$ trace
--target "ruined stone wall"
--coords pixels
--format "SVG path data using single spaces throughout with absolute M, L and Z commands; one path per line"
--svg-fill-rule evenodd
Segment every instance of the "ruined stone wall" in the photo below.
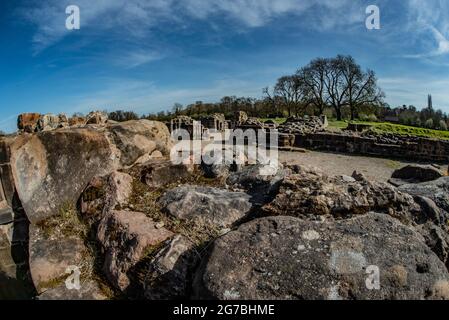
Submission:
M 398 142 L 389 144 L 379 142 L 377 138 L 337 134 L 326 132 L 318 132 L 316 133 L 310 133 L 302 135 L 295 135 L 295 139 L 294 146 L 314 150 L 367 155 L 389 157 L 414 161 L 425 161 L 447 163 L 449 162 L 449 141 L 436 140 L 424 138 L 409 138 L 405 137 L 398 139 Z
M 8 223 L 12 221 L 12 208 L 11 210 L 13 196 L 14 192 L 14 185 L 11 172 L 11 168 L 9 163 L 10 155 L 8 141 L 5 137 L 4 139 L 0 140 L 0 224 Z
M 0 140 L 0 299 L 5 298 L 24 299 L 30 297 L 30 292 L 34 289 L 29 285 L 28 276 L 28 228 L 29 222 L 15 195 L 15 190 L 14 183 L 11 171 L 9 141 L 6 137 Z

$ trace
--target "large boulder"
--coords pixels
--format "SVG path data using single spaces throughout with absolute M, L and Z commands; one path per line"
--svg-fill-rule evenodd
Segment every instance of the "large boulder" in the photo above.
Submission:
M 245 217 L 250 211 L 252 207 L 250 200 L 251 197 L 247 194 L 242 192 L 232 192 L 225 190 L 209 187 L 186 185 L 167 191 L 162 197 L 159 202 L 166 211 L 175 218 L 186 221 L 194 221 L 199 224 L 212 225 L 221 228 L 227 228 L 239 220 Z
M 160 159 L 153 159 L 142 164 L 140 168 L 141 181 L 145 182 L 149 186 L 153 188 L 157 188 L 163 186 L 175 183 L 179 181 L 184 178 L 186 178 L 190 175 L 193 168 L 183 164 L 173 164 L 170 160 Z
M 62 126 L 61 121 L 61 117 L 57 115 L 49 114 L 45 114 L 47 115 L 42 115 L 38 121 L 37 127 L 37 131 L 47 131 L 56 129 L 61 127 Z
M 449 213 L 449 177 L 443 177 L 436 180 L 431 181 L 417 184 L 407 184 L 403 185 L 398 188 L 401 192 L 407 193 L 414 196 L 422 196 L 432 200 L 439 208 L 443 210 L 447 213 Z
M 161 122 L 146 120 L 133 120 L 110 125 L 106 127 L 111 137 L 111 141 L 115 144 L 117 148 L 121 153 L 120 161 L 123 166 L 131 166 L 141 157 L 152 153 L 157 150 L 161 152 L 164 155 L 169 155 L 172 145 L 170 133 L 166 125 Z
M 25 114 L 21 114 L 18 116 L 17 125 L 19 130 L 22 131 L 30 133 L 35 132 L 38 124 L 38 122 L 41 116 L 39 113 L 23 113 Z
M 416 232 L 385 214 L 371 213 L 346 220 L 323 222 L 314 222 L 286 216 L 262 218 L 248 223 L 216 240 L 213 244 L 208 255 L 197 272 L 194 287 L 196 298 L 217 299 L 309 299 L 340 299 L 357 300 L 374 299 L 378 300 L 391 299 L 449 299 L 449 275 L 445 266 L 431 250 L 424 244 L 424 239 Z
M 133 178 L 128 174 L 116 171 L 106 176 L 93 178 L 87 187 L 83 192 L 80 198 L 80 205 L 81 213 L 89 217 L 100 218 L 112 209 L 116 209 L 117 206 L 121 208 L 127 204 L 133 189 Z
M 104 134 L 88 129 L 61 129 L 63 130 L 41 132 L 37 134 L 18 137 L 11 147 L 11 166 L 18 195 L 30 221 L 36 223 L 57 213 L 61 205 L 75 204 L 83 190 L 94 176 L 107 174 L 112 171 L 116 164 L 110 144 Z
M 40 293 L 62 283 L 66 275 L 67 268 L 74 266 L 80 267 L 86 254 L 86 248 L 82 239 L 74 236 L 60 237 L 48 237 L 43 229 L 35 226 L 30 226 L 29 253 L 29 264 L 31 277 L 34 285 L 38 293 Z
M 438 179 L 443 176 L 442 172 L 434 167 L 429 165 L 408 165 L 400 169 L 395 170 L 392 175 L 392 180 L 391 178 L 390 183 L 397 186 L 408 183 L 415 183 L 426 182 Z
M 449 271 L 449 234 L 447 230 L 447 226 L 440 226 L 436 225 L 432 222 L 428 222 L 417 226 L 415 228 L 424 238 L 428 247 L 435 253 L 446 266 Z
M 86 124 L 103 125 L 105 125 L 106 124 L 108 120 L 108 116 L 107 113 L 98 111 L 93 111 L 95 112 L 90 112 L 86 117 Z
M 231 173 L 226 180 L 226 184 L 230 186 L 246 190 L 249 194 L 253 195 L 253 198 L 256 202 L 263 203 L 268 200 L 273 193 L 276 193 L 282 181 L 289 171 L 283 169 L 281 165 L 268 171 L 267 166 L 260 164 L 256 165 L 250 165 L 243 168 L 239 171 Z
M 85 117 L 75 116 L 68 119 L 68 123 L 70 127 L 82 127 L 86 125 L 86 119 Z
M 385 212 L 404 221 L 412 221 L 421 211 L 420 206 L 414 202 L 413 197 L 406 193 L 402 193 L 392 186 L 386 183 L 370 182 L 365 180 L 357 181 L 350 177 L 330 177 L 317 171 L 298 168 L 297 173 L 286 176 L 282 182 L 278 193 L 272 202 L 263 207 L 271 215 L 289 215 L 299 217 L 316 219 L 322 216 L 330 215 L 337 218 L 344 218 L 373 211 Z
M 127 272 L 134 266 L 144 257 L 151 252 L 151 249 L 157 246 L 164 241 L 173 236 L 173 233 L 158 225 L 150 218 L 144 214 L 139 212 L 121 211 L 110 211 L 101 221 L 98 227 L 97 236 L 105 254 L 103 270 L 111 283 L 118 289 L 123 290 L 127 289 L 131 282 Z
M 145 278 L 143 286 L 145 298 L 152 300 L 171 299 L 176 299 L 187 298 L 189 292 L 191 281 L 191 275 L 193 267 L 198 259 L 198 255 L 194 250 L 194 244 L 183 235 L 178 235 L 170 239 L 151 261 L 145 271 Z
M 205 153 L 202 158 L 201 168 L 203 171 L 206 178 L 221 179 L 226 179 L 230 173 L 240 171 L 245 165 L 248 161 L 248 159 L 244 152 L 239 150 L 235 150 L 229 146 L 223 147 L 221 143 L 216 143 L 216 142 L 206 146 Z M 205 156 L 212 157 L 206 161 L 205 161 Z

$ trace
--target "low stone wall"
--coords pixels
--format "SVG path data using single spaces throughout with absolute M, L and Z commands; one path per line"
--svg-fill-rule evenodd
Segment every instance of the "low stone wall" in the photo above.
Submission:
M 319 132 L 300 135 L 295 135 L 294 146 L 314 150 L 376 156 L 387 157 L 417 161 L 422 161 L 448 164 L 449 160 L 449 141 L 436 140 L 416 137 L 412 138 L 402 137 L 399 142 L 395 144 L 390 144 L 380 143 L 377 139 L 369 137 L 345 135 L 326 132 Z

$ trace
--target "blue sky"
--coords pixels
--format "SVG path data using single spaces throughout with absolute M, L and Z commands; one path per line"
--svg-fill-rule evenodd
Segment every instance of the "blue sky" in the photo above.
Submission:
M 225 95 L 260 97 L 264 86 L 272 86 L 278 77 L 291 73 L 315 57 L 329 57 L 340 53 L 353 55 L 362 67 L 374 69 L 391 105 L 413 104 L 418 107 L 425 107 L 428 92 L 433 95 L 434 105 L 449 113 L 449 0 L 369 0 L 145 0 L 52 0 L 40 1 L 18 0 L 2 0 L 0 6 L 0 130 L 15 131 L 16 116 L 22 112 L 59 113 L 87 112 L 94 109 L 132 109 L 140 114 L 168 109 L 176 102 L 187 104 L 198 100 L 215 101 Z M 81 29 L 69 31 L 65 27 L 65 8 L 69 5 L 78 5 L 81 12 Z M 367 30 L 365 26 L 366 7 L 372 4 L 379 6 L 381 15 L 381 30 Z

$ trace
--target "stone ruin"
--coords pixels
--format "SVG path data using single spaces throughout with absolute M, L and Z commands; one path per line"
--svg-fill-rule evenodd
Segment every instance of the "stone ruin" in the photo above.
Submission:
M 295 117 L 288 118 L 286 122 L 279 126 L 278 130 L 282 133 L 291 134 L 298 134 L 313 133 L 323 131 L 327 128 L 328 124 L 327 117 L 323 115 L 319 117 L 315 116 Z
M 246 123 L 247 122 L 249 117 L 248 116 L 246 112 L 242 111 L 236 111 L 234 115 L 234 121 L 235 121 L 237 125 Z
M 167 127 L 161 123 L 147 120 L 130 121 L 121 123 L 108 123 L 102 114 L 91 113 L 83 127 L 59 127 L 55 129 L 51 126 L 39 132 L 38 120 L 44 123 L 51 117 L 42 117 L 23 115 L 19 117 L 24 129 L 35 126 L 33 133 L 25 132 L 0 138 L 0 298 L 26 298 L 44 293 L 55 279 L 64 275 L 67 266 L 82 262 L 86 253 L 83 241 L 75 234 L 71 236 L 60 234 L 56 238 L 48 237 L 46 231 L 49 224 L 56 230 L 60 227 L 59 214 L 68 208 L 76 208 L 81 194 L 94 177 L 106 175 L 117 170 L 124 170 L 130 166 L 168 155 L 171 148 L 171 140 Z M 98 289 L 92 281 L 85 285 L 91 299 L 97 297 Z M 76 212 L 65 227 L 69 231 L 76 228 Z M 77 293 L 73 298 L 78 299 Z
M 201 123 L 205 128 L 217 131 L 223 131 L 227 129 L 228 129 L 228 123 L 226 119 L 224 114 L 220 113 L 215 113 L 210 115 L 203 117 L 200 119 Z
M 215 164 L 213 171 L 189 164 L 173 165 L 168 156 L 173 145 L 167 126 L 158 121 L 137 120 L 52 130 L 0 138 L 0 298 L 73 299 L 113 299 L 119 297 L 130 299 L 218 299 L 226 300 L 301 299 L 449 299 L 449 177 L 434 173 L 427 167 L 406 168 L 393 174 L 403 181 L 398 188 L 390 184 L 370 181 L 356 172 L 351 176 L 329 176 L 311 167 L 281 165 L 268 175 L 261 175 L 262 164 L 235 167 L 228 163 Z M 366 268 L 371 265 L 379 266 L 382 282 L 379 290 L 366 290 Z M 65 285 L 66 271 L 71 266 L 80 267 L 82 288 L 70 291 Z
M 106 113 L 97 111 L 95 112 L 91 112 L 85 117 L 75 116 L 68 119 L 66 115 L 62 114 L 57 115 L 49 114 L 42 115 L 38 113 L 25 113 L 18 116 L 17 124 L 19 132 L 33 133 L 34 132 L 48 131 L 62 128 L 73 127 L 82 127 L 88 125 L 105 125 L 108 121 L 108 117 Z
M 449 160 L 449 141 L 406 135 L 402 135 L 391 133 L 378 133 L 370 129 L 370 125 L 349 124 L 347 130 L 337 131 L 332 131 L 326 130 L 327 124 L 327 120 L 325 116 L 319 117 L 290 118 L 283 124 L 279 126 L 279 146 L 282 148 L 303 148 L 311 150 L 384 157 L 403 159 L 414 161 L 433 162 L 446 164 Z
M 206 128 L 199 122 L 194 122 L 196 121 L 192 118 L 188 116 L 180 115 L 170 120 L 169 126 L 170 130 L 171 133 L 175 131 L 175 130 L 182 129 L 187 130 L 191 138 L 200 137 L 205 133 L 207 132 L 207 128 Z

